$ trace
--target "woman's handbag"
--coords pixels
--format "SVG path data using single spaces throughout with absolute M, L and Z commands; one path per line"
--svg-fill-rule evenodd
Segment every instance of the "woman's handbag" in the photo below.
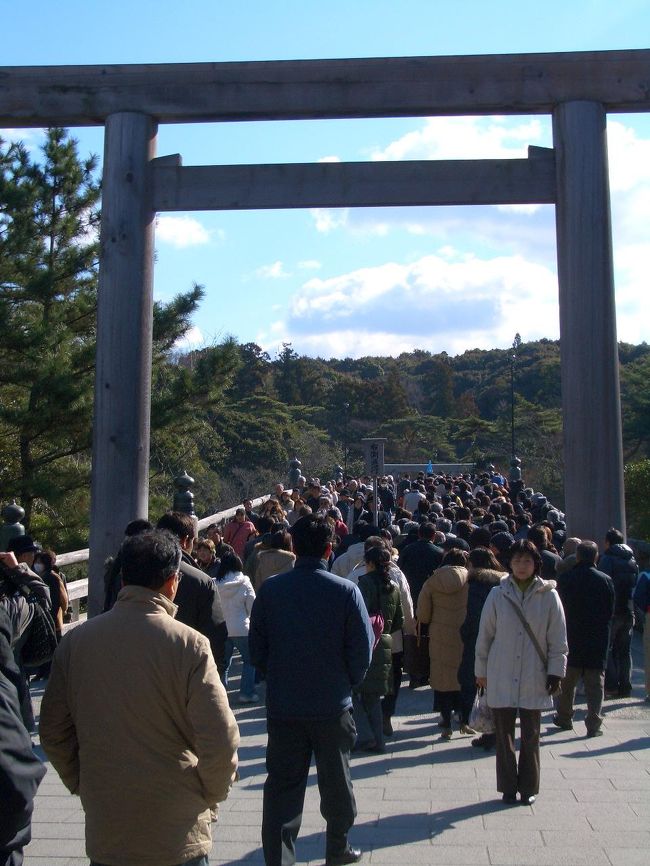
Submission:
M 533 631 L 521 610 L 514 600 L 505 595 L 503 595 L 512 606 L 520 620 L 530 639 L 543 665 L 546 672 L 548 667 L 548 660 L 535 636 Z M 559 681 L 557 685 L 553 690 L 548 692 L 552 698 L 561 694 L 561 684 Z
M 495 725 L 492 710 L 488 705 L 486 692 L 483 687 L 478 687 L 476 693 L 473 706 L 469 717 L 468 726 L 479 733 L 490 734 L 495 732 Z
M 418 622 L 416 628 L 416 635 L 412 635 L 404 634 L 403 639 L 404 656 L 403 657 L 403 667 L 412 680 L 428 680 L 430 674 L 429 651 L 428 629 L 423 628 L 422 624 Z
M 369 617 L 374 637 L 372 650 L 374 650 L 378 645 L 381 637 L 384 631 L 385 621 L 381 611 L 377 611 L 376 613 L 368 615 Z

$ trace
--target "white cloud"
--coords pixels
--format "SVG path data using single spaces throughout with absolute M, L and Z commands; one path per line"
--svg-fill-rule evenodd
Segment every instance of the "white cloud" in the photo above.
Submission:
M 314 209 L 310 209 L 310 213 L 315 223 L 316 230 L 321 233 L 327 234 L 336 229 L 345 227 L 348 221 L 349 209 L 345 208 L 337 209 L 327 209 L 318 208 Z
M 481 251 L 482 256 L 520 256 L 528 262 L 555 268 L 556 248 L 554 207 L 547 205 L 514 205 L 516 206 L 387 208 L 316 211 L 316 228 L 324 234 L 343 230 L 349 235 L 386 237 L 398 234 L 432 238 L 436 247 Z M 640 307 L 641 298 L 648 293 L 650 258 L 648 227 L 650 223 L 650 135 L 636 130 L 631 123 L 617 117 L 608 119 L 608 142 L 619 338 L 629 340 L 648 339 L 648 319 Z M 439 159 L 524 157 L 528 143 L 548 147 L 551 143 L 550 121 L 545 118 L 436 118 L 426 120 L 422 126 L 372 153 L 372 159 Z M 404 243 L 398 236 L 394 243 Z
M 634 192 L 640 184 L 645 185 L 650 183 L 650 139 L 644 139 L 639 137 L 634 129 L 626 126 L 620 121 L 609 118 L 607 125 L 608 154 L 610 166 L 610 186 L 613 194 L 624 192 Z
M 282 261 L 279 260 L 269 265 L 264 265 L 256 269 L 255 274 L 259 279 L 282 279 L 290 276 L 289 272 L 286 272 Z
M 335 155 L 327 156 L 322 157 L 317 160 L 320 163 L 337 163 L 341 162 L 341 158 Z
M 11 143 L 22 142 L 27 146 L 29 142 L 33 143 L 42 144 L 45 140 L 45 130 L 36 128 L 3 128 L 0 132 L 0 137 L 6 144 Z
M 274 322 L 267 332 L 257 336 L 260 343 L 274 346 L 282 341 L 290 341 L 298 351 L 316 355 L 357 357 L 368 354 L 395 354 L 417 348 L 458 353 L 469 347 L 487 348 L 509 344 L 518 330 L 526 340 L 558 336 L 557 282 L 554 272 L 547 267 L 527 261 L 520 256 L 476 257 L 447 249 L 444 256 L 425 256 L 407 265 L 391 262 L 375 267 L 360 269 L 328 279 L 312 278 L 292 297 L 285 320 Z
M 503 158 L 526 157 L 528 144 L 544 144 L 545 122 L 539 118 L 513 120 L 501 117 L 461 117 L 457 118 L 438 117 L 427 119 L 421 129 L 407 133 L 384 148 L 375 150 L 371 155 L 373 160 L 458 159 Z
M 301 270 L 318 270 L 322 267 L 322 263 L 320 261 L 311 259 L 313 260 L 305 260 L 298 262 L 297 267 Z
M 542 206 L 538 204 L 515 204 L 513 205 L 497 205 L 497 210 L 507 213 L 517 213 L 527 215 L 535 214 Z
M 178 351 L 188 351 L 205 345 L 205 338 L 203 333 L 197 326 L 193 326 L 180 338 L 176 342 L 174 348 Z
M 607 127 L 614 249 L 617 317 L 617 330 L 619 339 L 635 343 L 650 339 L 648 331 L 649 319 L 644 301 L 648 294 L 650 261 L 650 138 L 642 138 L 636 131 L 619 120 L 609 119 Z
M 370 332 L 350 329 L 348 330 L 308 335 L 303 336 L 293 342 L 293 347 L 303 354 L 328 358 L 360 357 L 378 355 L 396 356 L 402 353 L 411 351 L 415 348 L 422 348 L 421 340 L 414 343 L 412 337 L 385 332 Z M 281 348 L 281 342 L 277 342 L 277 348 Z
M 208 244 L 211 238 L 210 233 L 198 220 L 185 215 L 181 216 L 165 215 L 158 217 L 156 221 L 156 241 L 169 244 L 177 248 L 184 248 Z

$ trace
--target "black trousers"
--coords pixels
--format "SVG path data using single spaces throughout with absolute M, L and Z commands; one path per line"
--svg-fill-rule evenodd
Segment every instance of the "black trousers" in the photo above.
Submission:
M 392 693 L 383 697 L 382 702 L 382 714 L 386 717 L 391 718 L 395 712 L 396 704 L 401 685 L 403 673 L 403 652 L 392 654 Z
M 496 738 L 496 756 L 497 790 L 503 793 L 513 795 L 519 792 L 524 795 L 535 795 L 539 792 L 540 770 L 540 758 L 539 751 L 541 710 L 509 708 L 493 708 Z M 519 714 L 521 732 L 520 753 L 518 762 L 515 749 L 515 725 L 517 714 Z
M 337 718 L 324 720 L 288 720 L 268 719 L 268 739 L 266 765 L 268 775 L 264 787 L 262 831 L 262 841 L 266 866 L 292 866 L 296 863 L 295 842 L 300 828 L 309 769 L 313 755 L 315 759 L 318 785 L 321 799 L 321 813 L 327 822 L 326 841 L 326 859 L 342 854 L 347 844 L 347 836 L 356 816 L 356 806 L 349 769 L 350 751 L 356 739 L 356 731 L 351 711 L 347 711 Z

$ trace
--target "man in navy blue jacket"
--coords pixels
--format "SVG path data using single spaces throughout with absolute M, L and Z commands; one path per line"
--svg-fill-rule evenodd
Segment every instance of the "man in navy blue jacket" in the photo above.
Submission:
M 296 521 L 292 534 L 297 559 L 293 569 L 264 581 L 251 613 L 249 641 L 252 662 L 266 677 L 268 743 L 266 762 L 268 775 L 264 788 L 262 837 L 266 866 L 288 866 L 295 863 L 295 842 L 299 831 L 310 762 L 315 757 L 323 816 L 327 823 L 326 846 L 326 866 L 342 866 L 359 861 L 362 852 L 349 846 L 347 835 L 357 815 L 349 768 L 349 755 L 357 734 L 352 716 L 352 689 L 361 683 L 370 662 L 374 637 L 362 596 L 355 585 L 326 571 L 334 534 L 328 521 L 313 514 Z

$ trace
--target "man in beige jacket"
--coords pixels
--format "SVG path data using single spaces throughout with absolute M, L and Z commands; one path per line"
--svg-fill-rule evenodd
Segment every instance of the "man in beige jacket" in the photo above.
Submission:
M 153 531 L 128 538 L 121 547 L 123 586 L 113 609 L 67 633 L 57 650 L 41 708 L 40 734 L 44 751 L 70 791 L 80 796 L 86 816 L 86 849 L 94 866 L 207 866 L 211 842 L 211 809 L 226 798 L 236 771 L 239 733 L 207 639 L 195 630 L 174 620 L 181 554 L 177 541 L 169 532 Z

